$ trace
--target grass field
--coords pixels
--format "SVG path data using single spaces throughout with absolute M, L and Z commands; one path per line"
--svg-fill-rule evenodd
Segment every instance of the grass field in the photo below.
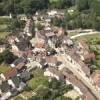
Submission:
M 10 32 L 0 32 L 0 37 L 2 38 L 10 34 Z
M 78 37 L 77 40 L 83 40 L 87 42 L 94 40 L 97 40 L 95 39 L 100 40 L 100 33 L 96 33 L 98 34 L 89 35 L 83 36 Z
M 0 37 L 4 37 L 8 35 L 9 34 L 11 33 L 9 32 L 8 31 L 8 25 L 10 24 L 11 20 L 12 19 L 6 18 L 1 18 L 0 16 Z

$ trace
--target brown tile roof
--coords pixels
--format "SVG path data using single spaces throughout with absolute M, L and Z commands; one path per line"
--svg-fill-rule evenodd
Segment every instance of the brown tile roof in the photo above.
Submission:
M 14 67 L 19 70 L 23 68 L 25 64 L 25 62 L 21 62 L 16 66 Z
M 45 46 L 45 44 L 41 42 L 42 43 L 36 43 L 35 46 L 37 48 L 44 48 Z
M 56 69 L 57 68 L 52 67 L 48 67 L 48 70 L 52 73 L 60 77 L 61 76 L 62 76 L 61 72 Z
M 46 62 L 49 63 L 51 63 L 56 64 L 57 62 L 57 58 L 54 56 L 47 56 L 46 58 Z
M 15 76 L 17 74 L 17 70 L 15 68 L 11 68 L 7 70 L 4 74 L 5 77 L 8 78 Z
M 84 55 L 84 59 L 86 60 L 90 60 L 95 58 L 95 54 L 93 53 L 88 53 Z
M 88 75 L 90 75 L 90 70 L 86 64 L 81 60 L 80 59 L 76 59 L 78 64 L 79 64 L 84 72 Z
M 45 41 L 43 39 L 39 38 L 34 38 L 30 41 L 32 44 L 32 46 L 39 48 L 43 48 L 45 45 Z
M 95 72 L 92 74 L 92 78 L 95 84 L 100 87 L 100 71 L 96 71 L 98 72 Z

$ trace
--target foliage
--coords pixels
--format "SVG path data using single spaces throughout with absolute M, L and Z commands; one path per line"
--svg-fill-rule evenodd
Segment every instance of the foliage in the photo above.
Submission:
M 38 22 L 36 25 L 36 26 L 38 30 L 42 30 L 43 28 L 43 26 Z
M 33 78 L 27 82 L 28 87 L 29 87 L 33 90 L 37 88 L 39 85 L 43 85 L 47 86 L 48 85 L 48 81 L 46 77 L 43 76 L 43 71 L 41 69 L 37 69 L 33 71 Z
M 19 31 L 24 28 L 25 24 L 25 21 L 22 21 L 16 18 L 13 18 L 12 21 L 11 20 L 9 27 L 8 25 L 8 30 L 12 32 L 13 33 L 15 33 Z
M 27 15 L 31 15 L 35 13 L 35 12 L 39 10 L 52 9 L 52 8 L 55 9 L 55 8 L 60 9 L 66 9 L 68 12 L 69 8 L 71 10 L 73 10 L 74 7 L 76 10 L 74 10 L 72 15 L 65 14 L 67 15 L 65 21 L 63 18 L 63 21 L 56 18 L 54 19 L 53 24 L 57 26 L 65 26 L 63 27 L 67 26 L 68 29 L 82 28 L 93 28 L 97 30 L 99 30 L 100 29 L 99 25 L 100 27 L 100 9 L 99 11 L 100 5 L 100 1 L 98 0 L 1 0 L 0 5 L 0 14 L 2 15 L 6 15 L 12 13 L 12 14 L 16 14 L 25 13 Z M 68 13 L 67 11 L 66 13 Z
M 55 99 L 56 100 L 73 100 L 71 98 L 62 96 L 60 96 Z
M 17 57 L 13 55 L 13 53 L 8 50 L 4 50 L 6 51 L 2 51 L 4 52 L 0 54 L 0 63 L 4 63 L 3 62 L 7 64 L 11 64 Z

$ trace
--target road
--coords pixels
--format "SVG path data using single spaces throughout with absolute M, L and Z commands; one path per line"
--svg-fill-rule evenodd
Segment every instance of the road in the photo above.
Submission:
M 96 30 L 95 32 L 91 32 L 83 33 L 76 34 L 78 35 L 71 36 L 71 39 L 74 39 L 80 36 L 90 35 L 98 33 Z
M 84 75 L 86 74 L 82 74 L 84 73 L 79 70 L 81 69 L 74 66 L 76 65 L 74 65 L 70 62 L 67 60 L 66 54 L 61 54 L 59 50 L 57 51 L 60 58 L 61 58 L 63 63 L 65 64 L 66 68 L 68 68 L 72 73 L 73 71 L 73 74 L 87 86 L 94 95 L 97 99 L 98 97 L 98 100 L 100 100 L 100 91 L 98 91 L 94 85 L 93 86 L 89 79 Z

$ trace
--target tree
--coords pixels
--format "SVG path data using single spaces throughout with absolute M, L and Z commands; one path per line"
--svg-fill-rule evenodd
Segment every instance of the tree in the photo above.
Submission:
M 98 30 L 99 32 L 100 30 L 100 18 L 98 17 L 97 17 L 94 22 L 94 29 Z
M 88 0 L 76 0 L 76 6 L 78 7 L 79 11 L 80 11 L 84 10 L 89 9 Z
M 7 64 L 11 64 L 17 57 L 13 55 L 13 53 L 8 50 L 5 50 L 2 54 L 4 62 Z
M 73 100 L 69 97 L 60 96 L 55 99 L 56 100 Z
M 10 25 L 8 26 L 8 30 L 12 32 L 12 33 L 16 33 L 16 32 L 20 31 L 22 25 L 21 24 L 23 23 L 19 22 L 21 21 L 16 18 L 13 18 L 11 21 Z
M 45 98 L 45 100 L 51 96 L 51 92 L 48 88 L 44 87 L 42 87 L 37 90 L 38 98 L 39 96 L 40 100 L 44 100 Z
M 43 28 L 43 26 L 38 22 L 36 25 L 36 26 L 38 30 L 42 30 Z
M 50 83 L 49 87 L 53 89 L 57 89 L 59 86 L 60 82 L 58 82 L 54 77 Z
M 92 0 L 91 4 L 91 8 L 92 14 L 95 13 L 97 15 L 95 16 L 100 16 L 100 1 L 98 0 Z
M 71 4 L 73 3 L 72 0 L 50 0 L 50 4 L 51 8 L 55 8 L 62 9 L 67 8 L 73 5 Z
M 4 61 L 3 56 L 0 52 L 0 64 Z
M 31 96 L 33 97 L 29 98 L 29 100 L 40 100 L 38 96 Z
M 13 10 L 15 10 L 14 7 L 14 0 L 4 0 L 3 4 L 4 2 L 3 11 L 7 14 L 16 12 Z

